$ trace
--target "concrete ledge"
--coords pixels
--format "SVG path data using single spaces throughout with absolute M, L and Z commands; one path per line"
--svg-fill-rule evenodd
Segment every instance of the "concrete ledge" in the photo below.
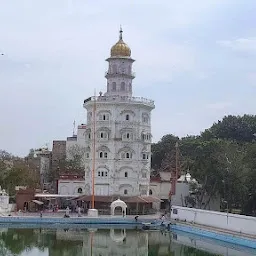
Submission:
M 155 221 L 155 218 L 150 219 L 146 218 L 148 219 L 139 218 L 137 222 L 136 221 L 136 220 L 132 218 L 114 217 L 72 217 L 68 218 L 58 217 L 27 217 L 21 216 L 23 217 L 17 217 L 10 216 L 6 217 L 0 217 L 0 223 L 4 224 L 8 223 L 10 224 L 14 223 L 27 224 L 77 224 L 101 224 L 128 225 L 136 225 L 140 224 L 140 225 L 144 222 L 151 222 Z
M 252 238 L 246 237 L 237 233 L 227 233 L 220 231 L 215 230 L 210 228 L 210 227 L 206 228 L 206 227 L 195 226 L 184 224 L 176 223 L 171 226 L 171 230 L 175 230 L 182 231 L 186 233 L 189 233 L 213 239 L 230 243 L 237 245 L 251 248 L 256 249 L 256 239 Z

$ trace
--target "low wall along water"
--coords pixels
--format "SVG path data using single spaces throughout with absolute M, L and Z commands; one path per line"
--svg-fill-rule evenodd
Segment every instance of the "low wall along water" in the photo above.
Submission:
M 252 235 L 256 235 L 256 218 L 254 217 L 247 216 L 235 214 L 204 210 L 192 208 L 182 207 L 176 206 L 172 206 L 171 219 L 174 219 L 202 225 L 209 226 L 226 230 Z

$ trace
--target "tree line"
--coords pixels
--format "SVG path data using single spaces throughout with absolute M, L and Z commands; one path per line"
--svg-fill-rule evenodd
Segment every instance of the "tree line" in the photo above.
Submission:
M 178 141 L 180 154 L 180 167 L 183 174 L 189 172 L 200 184 L 198 196 L 200 206 L 200 201 L 205 196 L 212 198 L 219 195 L 221 199 L 222 208 L 230 212 L 234 210 L 239 210 L 242 214 L 251 215 L 255 215 L 256 209 L 256 115 L 234 116 L 230 115 L 225 117 L 204 131 L 198 136 L 188 136 L 183 138 L 179 138 L 171 134 L 163 136 L 159 142 L 152 145 L 152 161 L 153 175 L 157 175 L 161 171 L 171 171 L 171 168 L 175 168 L 174 157 L 175 145 Z M 206 205 L 200 207 L 202 208 L 206 206 Z
M 6 190 L 11 196 L 15 194 L 15 186 L 26 186 L 35 188 L 39 188 L 40 176 L 38 167 L 35 162 L 29 161 L 25 159 L 18 157 L 14 156 L 11 154 L 3 150 L 0 150 L 0 182 L 1 188 Z
M 163 136 L 159 142 L 152 145 L 152 175 L 158 175 L 159 171 L 171 171 L 175 166 L 175 145 L 178 141 L 180 157 L 180 169 L 183 174 L 188 172 L 199 182 L 200 187 L 192 188 L 198 191 L 197 195 L 199 203 L 203 201 L 203 197 L 213 198 L 219 195 L 221 198 L 222 208 L 231 211 L 238 208 L 244 214 L 251 215 L 255 215 L 256 209 L 256 115 L 234 116 L 230 115 L 217 122 L 197 136 L 188 136 L 180 138 L 171 134 Z M 16 157 L 5 151 L 0 150 L 0 183 L 1 187 L 7 190 L 11 196 L 15 194 L 15 186 L 26 186 L 34 188 L 40 188 L 40 175 L 38 165 L 35 161 L 29 161 L 33 154 L 33 149 L 26 159 Z M 70 153 L 72 157 L 68 160 L 64 161 L 57 170 L 52 170 L 49 174 L 49 180 L 54 181 L 62 170 L 68 172 L 85 173 L 82 167 L 83 161 L 84 149 L 76 148 L 72 148 Z M 201 205 L 201 209 L 207 206 Z

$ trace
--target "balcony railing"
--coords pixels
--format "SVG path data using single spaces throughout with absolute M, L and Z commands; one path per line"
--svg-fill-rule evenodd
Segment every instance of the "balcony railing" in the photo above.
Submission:
M 154 101 L 152 100 L 141 97 L 136 97 L 122 96 L 118 95 L 116 96 L 93 96 L 88 98 L 84 100 L 84 104 L 86 104 L 88 102 L 95 102 L 93 101 L 100 102 L 107 102 L 111 103 L 115 102 L 122 103 L 135 103 L 147 105 L 153 107 L 154 107 Z
M 128 73 L 123 73 L 117 72 L 115 73 L 106 71 L 105 74 L 105 76 L 111 75 L 109 76 L 115 75 L 119 75 L 130 76 L 135 77 L 136 76 L 136 72 L 131 72 L 130 74 Z

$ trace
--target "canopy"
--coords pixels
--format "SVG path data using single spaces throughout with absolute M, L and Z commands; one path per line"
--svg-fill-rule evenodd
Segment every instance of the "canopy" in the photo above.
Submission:
M 113 201 L 110 206 L 111 210 L 111 215 L 114 216 L 116 206 L 117 207 L 121 207 L 122 209 L 122 213 L 124 218 L 126 216 L 126 212 L 127 206 L 125 202 L 119 199 L 118 199 L 114 201 Z
M 43 205 L 43 202 L 37 200 L 33 200 L 31 201 L 39 205 Z
M 126 203 L 123 201 L 119 199 L 118 199 L 114 201 L 113 201 L 110 206 L 111 208 L 122 207 L 120 208 L 125 208 L 126 210 L 127 206 Z
M 127 198 L 126 202 L 129 203 L 147 203 L 162 202 L 162 200 L 156 197 L 152 196 L 135 196 L 133 197 Z

